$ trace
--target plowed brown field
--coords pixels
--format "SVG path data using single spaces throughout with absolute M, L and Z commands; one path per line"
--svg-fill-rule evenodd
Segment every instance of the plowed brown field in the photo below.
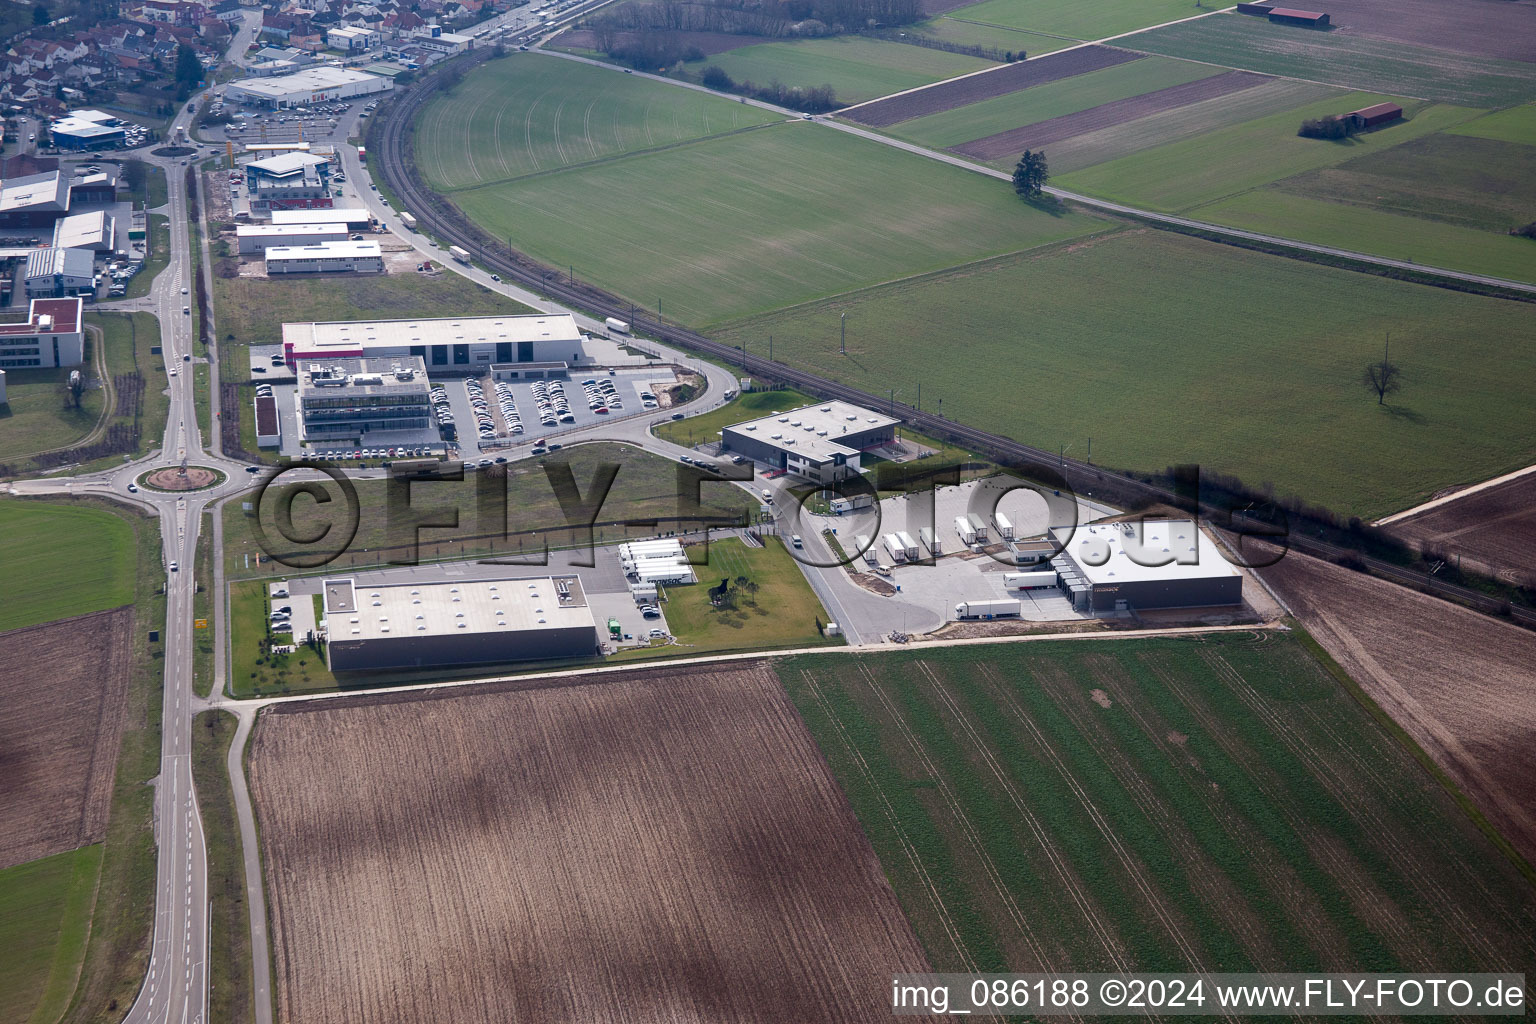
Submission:
M 947 81 L 890 98 L 878 100 L 852 108 L 841 115 L 858 122 L 875 127 L 887 126 L 906 120 L 964 106 L 978 101 L 1139 59 L 1146 55 L 1108 47 L 1086 46 L 1006 65 L 985 72 Z
M 1336 29 L 1353 34 L 1439 47 L 1459 52 L 1513 60 L 1536 61 L 1536 38 L 1531 29 L 1536 23 L 1536 3 L 1531 0 L 1457 0 L 1453 4 L 1440 0 L 1333 0 L 1326 8 Z
M 1299 620 L 1364 689 L 1446 770 L 1528 861 L 1536 862 L 1536 634 L 1374 578 L 1293 552 L 1260 574 L 1283 596 Z
M 124 716 L 131 663 L 132 607 L 124 607 L 0 634 L 5 656 L 0 662 L 0 828 L 0 869 L 101 840 L 105 831 Z
M 1529 586 L 1536 586 L 1536 473 L 1479 492 L 1389 525 L 1388 531 L 1411 542 L 1449 556 L 1463 555 L 1463 566 Z
M 635 672 L 590 685 L 328 700 L 279 707 L 260 721 L 250 767 L 270 889 L 280 1021 L 313 1024 L 352 1022 L 783 1022 L 887 1020 L 888 973 L 926 969 L 926 961 L 847 803 L 793 707 L 765 664 L 719 670 Z

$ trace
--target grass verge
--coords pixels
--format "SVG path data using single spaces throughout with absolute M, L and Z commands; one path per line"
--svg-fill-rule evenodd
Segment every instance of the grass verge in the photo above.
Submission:
M 251 938 L 241 842 L 226 759 L 239 722 L 234 715 L 221 711 L 207 711 L 193 719 L 192 766 L 207 847 L 208 890 L 211 907 L 209 946 L 209 1019 L 232 1024 L 247 1024 L 255 1018 Z

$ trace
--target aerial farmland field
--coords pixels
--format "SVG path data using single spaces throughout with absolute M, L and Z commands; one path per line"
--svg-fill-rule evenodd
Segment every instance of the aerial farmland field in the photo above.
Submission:
M 472 1024 L 557 1020 L 875 1021 L 888 1019 L 888 972 L 926 969 L 926 961 L 875 856 L 793 706 L 766 664 L 741 663 L 733 667 L 604 676 L 585 685 L 483 689 L 448 697 L 350 698 L 274 707 L 259 722 L 249 763 L 271 906 L 277 1021 L 337 1024 L 361 1019 Z
M 761 86 L 776 80 L 786 85 L 807 88 L 830 84 L 840 104 L 856 103 L 994 66 L 992 61 L 930 48 L 855 36 L 762 43 L 712 55 L 708 63 L 719 66 L 738 82 L 749 81 Z
M 1019 202 L 1005 184 L 805 122 L 778 125 L 554 174 L 456 193 L 453 200 L 477 223 L 551 265 L 573 266 L 576 275 L 696 327 L 1081 235 L 1107 227 L 1101 218 L 1075 213 L 1051 213 Z
M 1391 523 L 1389 533 L 1460 564 L 1465 555 L 1469 569 L 1475 567 L 1488 576 L 1536 588 L 1536 475 L 1526 475 Z
M 1536 897 L 1512 860 L 1496 847 L 1401 743 L 1378 724 L 1298 639 L 1279 633 L 1236 633 L 1194 638 L 1063 641 L 844 657 L 800 656 L 775 666 L 847 793 L 936 969 L 957 971 L 1110 970 L 1430 970 L 1447 961 L 1486 970 L 1531 962 L 1536 949 Z
M 440 96 L 424 110 L 415 149 L 425 178 L 433 188 L 449 191 L 596 160 L 627 152 L 653 149 L 780 119 L 778 115 L 760 108 L 578 62 L 529 53 L 515 53 L 472 70 L 451 94 Z
M 1025 53 L 1030 57 L 1042 55 L 1077 44 L 1073 40 L 1041 33 L 1013 30 L 967 20 L 957 16 L 944 15 L 910 26 L 906 30 L 909 34 L 924 36 L 958 45 L 984 47 L 1003 52 Z
M 1536 64 L 1476 56 L 1398 41 L 1369 38 L 1338 31 L 1320 32 L 1276 23 L 1234 12 L 1156 29 L 1115 41 L 1116 46 L 1348 88 L 1475 107 L 1492 107 L 1527 102 L 1536 97 Z
M 1451 133 L 1536 147 L 1536 102 L 1491 113 L 1472 121 L 1463 123 L 1447 130 Z
M 1081 40 L 1097 40 L 1167 22 L 1191 18 L 1210 13 L 1210 9 L 1197 6 L 1192 0 L 1102 0 L 1089 4 L 1068 0 L 984 0 L 949 12 L 954 18 L 1016 30 L 1029 30 Z
M 1447 486 L 1475 481 L 1536 462 L 1536 422 L 1528 415 L 1524 381 L 1536 372 L 1527 304 L 1483 298 L 1306 264 L 1159 232 L 1124 232 L 863 291 L 736 323 L 715 333 L 719 340 L 760 352 L 773 334 L 776 359 L 878 392 L 900 387 L 903 401 L 914 401 L 920 375 L 923 407 L 963 421 L 1051 449 L 1069 443 L 1101 465 L 1149 470 L 1192 461 L 1353 515 L 1376 516 L 1409 507 Z M 1390 330 L 1394 360 L 1405 368 L 1404 390 L 1381 408 L 1359 384 L 1363 366 L 1379 353 Z M 964 336 L 966 359 L 931 359 L 936 337 Z M 839 356 L 839 325 L 846 312 L 848 356 Z M 1114 395 L 1114 417 L 1103 416 L 1104 395 Z M 1008 367 L 1010 372 L 977 373 L 979 366 Z
M 134 596 L 134 568 L 133 531 L 123 519 L 101 509 L 21 501 L 0 501 L 0 584 L 6 599 L 0 602 L 0 632 L 130 604 Z M 78 557 L 83 548 L 90 551 L 90 558 Z

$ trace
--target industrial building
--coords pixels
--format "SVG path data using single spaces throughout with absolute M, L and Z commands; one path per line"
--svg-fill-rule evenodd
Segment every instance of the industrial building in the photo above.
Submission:
M 1295 25 L 1304 27 L 1323 28 L 1330 26 L 1330 15 L 1326 13 L 1279 7 L 1269 8 L 1268 15 L 1269 21 L 1273 23 Z
M 426 319 L 284 323 L 283 328 L 284 354 L 289 365 L 316 358 L 417 356 L 423 360 L 429 372 L 483 372 L 492 364 L 578 362 L 582 356 L 584 339 L 572 315 L 563 313 Z
M 738 453 L 755 461 L 795 474 L 815 483 L 828 484 L 860 474 L 862 452 L 894 442 L 897 419 L 848 403 L 835 401 L 803 407 L 726 427 L 722 432 L 722 453 Z
M 636 541 L 620 544 L 618 551 L 622 567 L 632 584 L 632 594 L 636 585 L 640 586 L 643 594 L 648 587 L 653 597 L 656 584 L 684 584 L 696 582 L 697 578 L 680 542 L 674 538 L 647 541 Z
M 384 269 L 381 246 L 377 241 L 332 241 L 300 246 L 269 246 L 265 252 L 267 274 L 341 272 L 366 273 L 382 273 Z
M 328 665 L 335 672 L 401 669 L 434 669 L 448 666 L 594 657 L 601 649 L 597 625 L 576 575 L 486 580 L 463 580 L 446 583 L 359 584 L 354 578 L 326 578 L 322 587 Z
M 88 151 L 123 147 L 126 141 L 126 125 L 120 119 L 98 110 L 74 110 L 64 117 L 53 122 L 49 129 L 51 141 L 56 149 L 70 151 Z
M 1225 559 L 1216 545 L 1191 520 L 1149 520 L 1098 524 L 1051 531 L 1063 550 L 1051 562 L 1077 611 L 1084 613 L 1241 605 L 1242 574 Z
M 271 247 L 294 247 L 334 241 L 347 241 L 349 232 L 345 225 L 334 223 L 327 224 L 317 223 L 302 225 L 280 225 L 276 224 L 242 225 L 236 228 L 238 254 L 245 255 L 261 254 Z
M 252 161 L 245 165 L 246 181 L 250 207 L 253 212 L 284 208 L 312 209 L 318 207 L 327 208 L 331 206 L 330 167 L 327 158 L 296 150 Z
M 343 207 L 334 206 L 323 209 L 271 209 L 271 223 L 275 225 L 292 226 L 316 224 L 342 224 L 353 230 L 365 229 L 371 226 L 372 219 L 370 213 L 364 208 Z
M 1344 117 L 1357 129 L 1368 129 L 1403 118 L 1403 109 L 1398 104 L 1384 102 L 1346 113 Z
M 91 250 L 70 248 L 61 249 L 49 247 L 32 251 L 27 258 L 25 270 L 25 293 L 29 299 L 56 298 L 86 294 L 94 295 L 94 271 L 95 255 Z
M 111 213 L 105 210 L 96 210 L 91 212 L 67 215 L 55 223 L 52 246 L 57 249 L 84 249 L 96 252 L 111 252 L 119 249 L 116 220 Z
M 387 91 L 393 87 L 393 82 L 386 78 L 353 70 L 330 66 L 319 66 L 304 69 L 295 73 L 271 77 L 246 79 L 231 83 L 225 88 L 225 102 L 233 104 L 243 104 L 281 109 L 347 99 Z
M 274 396 L 267 394 L 258 394 L 254 400 L 255 423 L 258 447 L 278 447 L 281 443 L 281 426 Z
M 380 45 L 383 38 L 378 31 L 361 27 L 344 26 L 329 30 L 326 34 L 326 43 L 329 47 L 349 52 L 370 50 Z
M 70 202 L 70 181 L 62 172 L 56 170 L 8 179 L 0 184 L 0 227 L 50 227 L 59 219 L 68 213 Z
M 434 423 L 429 385 L 422 361 L 416 357 L 343 359 L 301 360 L 297 375 L 298 408 L 304 437 L 309 440 L 359 439 L 370 431 L 425 430 Z
M 0 320 L 0 369 L 53 368 L 79 365 L 84 359 L 82 313 L 82 300 L 78 298 L 37 299 L 30 302 L 26 320 Z

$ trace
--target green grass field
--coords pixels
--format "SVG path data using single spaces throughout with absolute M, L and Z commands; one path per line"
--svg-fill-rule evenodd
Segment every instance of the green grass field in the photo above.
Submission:
M 85 947 L 102 857 L 102 845 L 96 844 L 0 870 L 0 947 L 8 951 L 0 961 L 0 1024 L 27 1024 L 32 1021 L 51 1022 L 60 1018 L 73 993 Z
M 761 349 L 770 333 L 780 360 L 880 393 L 890 386 L 910 390 L 921 375 L 926 408 L 942 398 L 946 416 L 1050 449 L 1069 442 L 1102 465 L 1150 470 L 1190 461 L 1351 514 L 1372 517 L 1408 507 L 1443 487 L 1480 480 L 1536 462 L 1536 422 L 1526 415 L 1525 383 L 1536 371 L 1528 306 L 1330 269 L 1159 232 L 1131 232 L 863 292 L 733 325 L 715 334 L 718 341 Z M 1391 405 L 1381 408 L 1359 383 L 1365 364 L 1379 354 L 1387 331 L 1406 383 Z M 934 358 L 933 324 L 963 325 L 966 359 Z M 848 357 L 838 356 L 838 319 L 848 313 Z
M 169 259 L 170 240 L 169 217 L 159 214 L 148 214 L 150 248 L 141 271 L 128 282 L 123 299 L 134 299 L 148 295 L 154 280 L 167 264 Z
M 778 672 L 848 797 L 936 971 L 1409 971 L 1425 963 L 1456 963 L 1471 971 L 1529 962 L 1536 953 L 1536 898 L 1529 883 L 1401 741 L 1381 727 L 1297 637 L 1232 633 L 1198 638 L 1030 642 L 999 647 L 849 656 L 802 655 L 776 662 Z
M 1316 102 L 1181 141 L 1173 142 L 1054 179 L 1061 187 L 1148 208 L 1170 212 L 1182 211 L 1310 170 L 1333 165 L 1428 135 L 1476 116 L 1474 110 L 1440 105 L 1404 105 L 1409 120 L 1341 142 L 1301 138 L 1296 133 L 1302 120 L 1354 109 L 1389 98 L 1363 93 L 1356 93 Z
M 905 29 L 909 34 L 926 36 L 959 45 L 985 47 L 1006 52 L 1023 52 L 1031 57 L 1043 55 L 1076 44 L 1073 40 L 1037 33 L 1004 28 L 999 26 L 983 24 L 950 14 L 911 26 Z
M 679 500 L 678 470 L 692 473 L 672 460 L 619 443 L 597 442 L 566 447 L 553 455 L 508 464 L 506 527 L 489 515 L 482 521 L 477 503 L 481 472 L 469 472 L 463 482 L 429 481 L 412 485 L 412 504 L 416 508 L 460 510 L 458 529 L 424 529 L 420 536 L 422 560 L 469 558 L 495 553 L 512 554 L 571 544 L 566 522 L 544 464 L 568 466 L 579 491 L 585 498 L 600 466 L 618 464 L 618 473 L 595 519 L 599 524 L 672 519 L 689 513 Z M 392 535 L 388 527 L 386 486 L 383 480 L 356 481 L 360 510 L 358 530 L 349 548 L 330 566 L 331 571 L 374 565 L 408 554 L 410 535 Z M 231 577 L 285 577 L 295 570 L 267 559 L 252 522 L 236 501 L 223 505 L 225 572 Z M 757 503 L 741 489 L 727 484 L 703 485 L 698 498 L 714 514 L 725 516 L 756 511 Z M 295 529 L 310 534 L 331 523 L 339 531 L 344 520 L 329 517 L 343 505 L 339 500 L 321 507 L 305 496 L 293 504 Z M 274 517 L 278 496 L 276 487 L 258 511 L 277 554 L 338 550 L 331 540 L 311 548 L 282 543 Z M 597 526 L 600 542 L 613 542 L 629 535 L 622 525 Z M 647 527 L 642 535 L 654 537 L 655 527 Z
M 532 53 L 520 53 L 476 67 L 450 94 L 440 96 L 426 107 L 417 123 L 416 151 L 423 175 L 433 188 L 447 191 L 569 166 L 778 120 L 779 116 L 760 108 L 586 64 Z
M 209 1019 L 232 1024 L 247 1024 L 254 1019 L 251 948 L 242 851 L 230 781 L 224 762 L 238 726 L 234 715 L 220 711 L 208 711 L 193 718 L 192 766 L 208 854 L 208 888 L 210 904 L 209 994 Z
M 1161 112 L 1049 144 L 1047 151 L 1051 171 L 1059 176 L 1156 147 L 1202 136 L 1264 117 L 1278 110 L 1296 109 L 1342 93 L 1329 87 L 1279 79 L 1275 79 L 1250 89 Z M 999 169 L 1011 169 L 1011 161 L 997 161 Z
M 1448 130 L 1456 134 L 1512 143 L 1536 146 L 1536 102 L 1494 112 L 1472 121 L 1457 126 Z
M 652 429 L 653 435 L 673 443 L 690 447 L 698 443 L 716 440 L 720 430 L 727 425 L 812 403 L 815 399 L 792 389 L 751 392 L 740 395 L 729 403 L 702 415 L 689 417 L 681 421 L 667 421 Z
M 32 454 L 67 446 L 88 434 L 100 419 L 104 396 L 99 389 L 90 390 L 81 396 L 80 408 L 76 408 L 68 400 L 66 386 L 70 368 L 47 369 L 12 369 L 7 371 L 7 402 L 0 405 L 0 464 L 23 461 Z
M 0 604 L 0 632 L 125 605 L 133 602 L 135 586 L 134 530 L 120 517 L 94 507 L 0 499 L 0 590 L 6 597 Z
M 1224 73 L 1219 69 L 1196 63 L 1150 57 L 999 96 L 950 110 L 898 123 L 889 130 L 894 134 L 936 148 L 945 148 L 1056 117 L 1067 115 L 1103 104 Z
M 664 647 L 639 649 L 614 656 L 616 660 L 669 656 L 687 656 L 736 650 L 770 649 L 842 644 L 841 638 L 824 638 L 816 626 L 829 618 L 794 560 L 777 537 L 765 537 L 763 548 L 749 548 L 736 538 L 710 541 L 708 564 L 697 566 L 698 584 L 667 587 L 664 609 L 667 623 L 678 643 Z M 708 591 L 724 577 L 733 583 L 743 576 L 759 587 L 756 593 L 741 593 L 733 608 L 716 608 L 710 604 Z
M 1273 23 L 1267 20 L 1239 14 L 1224 14 L 1166 27 L 1117 41 L 1117 46 L 1355 89 L 1477 107 L 1495 107 L 1531 101 L 1536 95 L 1536 64 L 1477 57 L 1398 41 L 1379 40 L 1337 32 L 1321 32 Z
M 1096 40 L 1159 24 L 1209 13 L 1213 8 L 1199 6 L 1192 0 L 1097 0 L 1093 3 L 1083 3 L 1078 0 L 985 0 L 948 13 L 953 17 L 1018 30 L 1030 30 L 1081 40 Z
M 831 84 L 838 100 L 844 104 L 857 103 L 993 66 L 992 61 L 930 48 L 855 36 L 834 37 L 767 43 L 739 48 L 711 56 L 707 63 L 719 66 L 738 82 L 749 81 L 761 87 L 775 80 L 789 86 L 811 87 Z
M 467 215 L 549 264 L 574 266 L 577 275 L 653 309 L 659 300 L 667 316 L 698 327 L 868 285 L 1084 234 L 1105 224 L 1097 218 L 1073 213 L 1049 213 L 1019 202 L 1007 185 L 812 124 L 796 122 L 547 176 L 455 194 Z

